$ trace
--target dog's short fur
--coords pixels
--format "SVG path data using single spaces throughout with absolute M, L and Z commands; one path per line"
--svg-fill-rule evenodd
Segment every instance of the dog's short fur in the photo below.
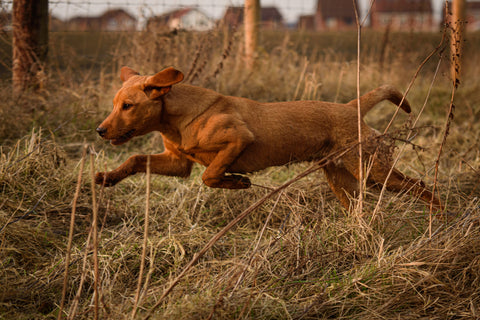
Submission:
M 194 161 L 207 167 L 202 176 L 205 185 L 218 188 L 239 189 L 251 187 L 250 180 L 243 174 L 294 162 L 321 159 L 335 152 L 345 151 L 341 158 L 327 163 L 324 169 L 329 185 L 345 208 L 349 209 L 351 196 L 358 193 L 359 164 L 358 147 L 348 149 L 344 147 L 354 144 L 358 140 L 357 99 L 344 104 L 316 101 L 302 101 L 271 103 L 261 103 L 244 98 L 225 96 L 211 90 L 179 83 L 183 80 L 183 74 L 173 68 L 168 68 L 152 76 L 141 76 L 129 67 L 122 67 L 121 74 L 123 85 L 113 100 L 113 111 L 97 128 L 98 133 L 114 145 L 123 144 L 133 137 L 156 131 L 161 133 L 165 149 L 163 153 L 151 156 L 151 173 L 184 177 L 189 176 Z M 383 185 L 392 167 L 388 148 L 377 148 L 383 144 L 379 138 L 370 143 L 364 143 L 362 148 L 365 159 L 375 157 L 367 181 L 369 185 Z M 111 186 L 131 175 L 146 171 L 146 155 L 134 155 L 113 171 L 96 173 L 96 183 Z M 435 206 L 441 210 L 441 204 L 424 186 L 422 181 L 408 177 L 393 168 L 387 183 L 387 189 L 393 191 L 408 191 L 428 202 L 432 199 Z M 382 86 L 362 96 L 360 102 L 362 118 L 375 104 L 388 99 L 397 105 L 402 102 L 402 94 L 390 86 Z M 377 136 L 374 130 L 362 121 L 361 125 L 363 138 Z M 410 113 L 410 105 L 404 100 L 400 107 Z

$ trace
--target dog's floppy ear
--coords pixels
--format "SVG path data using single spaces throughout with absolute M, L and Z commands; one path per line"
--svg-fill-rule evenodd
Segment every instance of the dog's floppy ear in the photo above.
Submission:
M 121 72 L 120 77 L 122 81 L 123 83 L 131 77 L 135 75 L 139 75 L 140 74 L 136 71 L 126 66 L 125 66 L 121 68 Z
M 183 80 L 184 76 L 182 72 L 171 67 L 169 67 L 152 76 L 148 77 L 145 82 L 145 91 L 150 99 L 155 99 L 169 92 L 171 88 L 171 86 Z

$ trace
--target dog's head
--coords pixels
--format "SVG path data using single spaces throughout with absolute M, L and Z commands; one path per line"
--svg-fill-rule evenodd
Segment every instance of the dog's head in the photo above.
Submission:
M 162 114 L 163 104 L 161 97 L 168 93 L 173 85 L 183 80 L 183 74 L 179 71 L 170 67 L 152 76 L 140 76 L 139 73 L 128 67 L 122 67 L 120 77 L 123 82 L 122 88 L 118 91 L 113 100 L 113 110 L 109 116 L 102 122 L 96 130 L 101 137 L 109 141 L 114 145 L 119 145 L 126 142 L 135 136 L 143 135 L 157 129 Z

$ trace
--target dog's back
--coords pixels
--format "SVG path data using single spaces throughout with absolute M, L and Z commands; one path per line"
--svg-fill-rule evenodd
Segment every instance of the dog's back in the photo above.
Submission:
M 246 123 L 255 138 L 253 142 L 249 144 L 238 158 L 229 168 L 229 172 L 248 172 L 260 170 L 270 166 L 278 166 L 293 162 L 308 161 L 324 158 L 334 149 L 342 148 L 358 139 L 357 104 L 357 99 L 351 101 L 347 104 L 342 104 L 319 101 L 301 101 L 270 103 L 263 103 L 232 97 L 226 97 L 225 103 L 236 105 L 235 109 Z M 410 112 L 410 105 L 396 89 L 391 86 L 385 85 L 369 92 L 360 98 L 361 112 L 362 117 L 374 106 L 384 100 L 388 100 L 400 106 L 405 112 Z M 365 124 L 362 119 L 363 136 L 367 137 L 375 134 L 375 130 Z

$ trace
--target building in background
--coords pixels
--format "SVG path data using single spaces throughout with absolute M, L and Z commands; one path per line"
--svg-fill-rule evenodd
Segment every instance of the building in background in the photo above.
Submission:
M 360 5 L 373 3 L 364 27 L 380 30 L 387 28 L 394 31 L 406 31 L 435 32 L 444 26 L 446 18 L 444 10 L 434 6 L 436 0 L 379 0 L 371 1 L 347 0 L 316 0 L 316 9 L 309 13 L 299 16 L 297 22 L 292 22 L 287 26 L 280 10 L 276 6 L 261 7 L 261 27 L 269 29 L 283 29 L 287 27 L 296 27 L 301 30 L 318 31 L 332 30 L 332 31 L 356 29 L 356 22 L 354 1 Z M 149 7 L 149 5 L 132 2 L 124 2 L 125 9 L 117 8 L 105 11 L 101 14 L 76 16 L 70 19 L 60 20 L 57 15 L 51 14 L 49 25 L 51 31 L 129 31 L 140 30 L 140 26 L 147 26 L 147 29 L 164 29 L 168 30 L 179 29 L 201 31 L 210 30 L 219 25 L 225 25 L 231 27 L 238 27 L 243 24 L 244 6 L 234 6 L 226 8 L 223 17 L 216 21 L 208 15 L 208 6 L 202 5 L 198 7 L 185 7 L 159 15 L 151 16 L 154 10 L 161 10 L 171 6 L 166 4 Z M 466 29 L 470 31 L 480 30 L 480 0 L 466 0 Z M 4 3 L 0 0 L 0 31 L 7 32 L 12 31 L 11 12 L 11 1 Z M 129 11 L 138 12 L 143 11 L 151 14 L 140 14 L 139 20 Z M 367 8 L 362 7 L 362 19 Z M 220 4 L 216 4 L 214 9 L 223 8 Z M 450 8 L 453 0 L 448 0 L 447 3 Z M 88 10 L 92 13 L 102 11 L 94 10 Z M 221 16 L 219 11 L 215 16 Z
M 314 30 L 315 28 L 315 15 L 311 14 L 313 15 L 301 15 L 298 20 L 297 25 L 297 29 L 302 30 Z
M 356 18 L 354 4 L 353 0 L 318 0 L 317 7 L 314 19 L 315 31 L 330 30 L 339 30 L 352 29 L 356 27 Z
M 381 29 L 390 28 L 390 30 L 399 31 L 433 31 L 438 30 L 438 26 L 434 22 L 432 5 L 430 0 L 376 0 L 373 4 L 371 12 L 371 27 L 374 29 Z
M 100 30 L 105 31 L 135 31 L 137 28 L 137 19 L 132 15 L 123 9 L 112 9 L 105 12 L 99 16 L 95 17 L 87 16 L 77 16 L 67 21 L 66 28 L 71 31 L 96 31 Z
M 147 30 L 181 30 L 204 31 L 210 30 L 214 28 L 216 24 L 215 24 L 214 20 L 201 11 L 195 8 L 182 8 L 157 16 L 149 18 L 147 22 Z

